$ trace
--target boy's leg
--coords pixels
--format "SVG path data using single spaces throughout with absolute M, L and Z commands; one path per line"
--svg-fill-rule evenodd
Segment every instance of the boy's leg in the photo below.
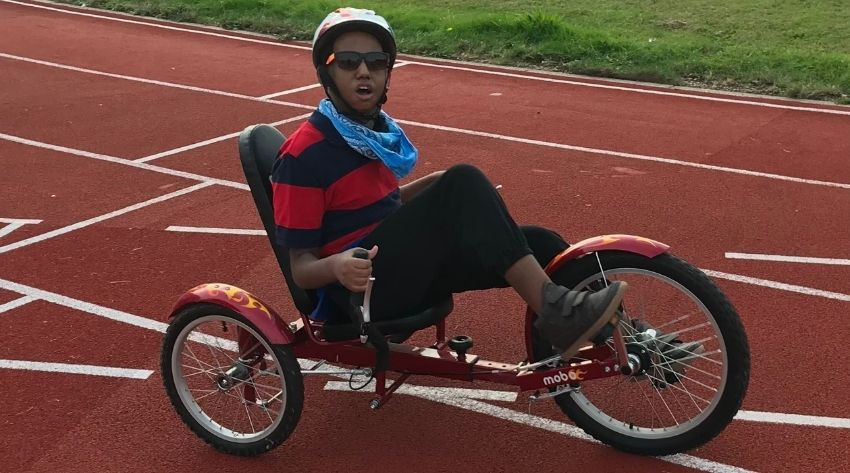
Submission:
M 438 277 L 438 290 L 442 293 L 457 293 L 474 290 L 481 290 L 493 288 L 505 288 L 510 286 L 505 279 L 504 275 L 484 270 L 471 255 L 466 255 L 464 263 L 453 268 L 446 268 Z M 545 267 L 558 254 L 570 246 L 558 233 L 543 227 L 523 224 L 520 228 L 537 263 L 541 267 Z
M 512 219 L 498 193 L 480 171 L 471 166 L 459 165 L 451 168 L 439 179 L 379 225 L 359 246 L 367 248 L 378 244 L 378 253 L 373 261 L 373 274 L 376 279 L 372 294 L 372 311 L 376 320 L 395 317 L 423 309 L 434 302 L 434 293 L 451 294 L 440 290 L 439 276 L 455 269 L 466 274 L 480 272 L 497 275 L 504 274 L 508 268 L 521 258 L 532 253 L 523 233 Z

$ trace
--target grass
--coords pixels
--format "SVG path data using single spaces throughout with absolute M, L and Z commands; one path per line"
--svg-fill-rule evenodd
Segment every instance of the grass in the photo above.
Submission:
M 387 17 L 396 31 L 401 52 L 406 53 L 528 67 L 606 77 L 758 93 L 850 104 L 850 7 L 842 0 L 610 0 L 399 0 L 365 0 L 351 5 L 373 9 Z M 155 17 L 273 34 L 284 40 L 310 40 L 316 26 L 327 13 L 342 4 L 325 0 L 64 0 L 73 3 Z

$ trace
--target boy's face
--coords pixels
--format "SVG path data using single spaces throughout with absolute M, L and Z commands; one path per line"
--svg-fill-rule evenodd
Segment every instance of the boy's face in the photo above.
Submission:
M 386 68 L 369 69 L 365 60 L 360 62 L 354 70 L 348 70 L 340 65 L 341 61 L 334 60 L 328 69 L 329 74 L 334 81 L 343 99 L 356 111 L 365 114 L 371 113 L 378 106 L 378 101 L 382 98 L 387 82 L 388 72 Z M 378 40 L 370 34 L 362 32 L 350 32 L 342 35 L 335 41 L 333 50 L 335 55 L 341 52 L 353 52 L 360 53 L 383 52 L 382 48 Z

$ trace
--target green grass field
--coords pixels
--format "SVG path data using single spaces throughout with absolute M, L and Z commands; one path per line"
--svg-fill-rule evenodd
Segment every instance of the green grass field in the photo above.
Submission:
M 309 40 L 317 24 L 332 8 L 349 5 L 373 9 L 388 18 L 397 33 L 401 52 L 634 80 L 850 103 L 850 2 L 846 0 L 517 0 L 366 0 L 358 3 L 315 0 L 65 0 L 73 3 L 155 17 L 275 34 L 282 39 Z

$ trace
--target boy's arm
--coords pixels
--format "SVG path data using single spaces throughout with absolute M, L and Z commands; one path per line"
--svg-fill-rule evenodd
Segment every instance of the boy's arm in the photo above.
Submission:
M 403 203 L 407 202 L 439 178 L 446 171 L 437 171 L 413 181 L 412 181 L 400 187 L 400 196 Z

